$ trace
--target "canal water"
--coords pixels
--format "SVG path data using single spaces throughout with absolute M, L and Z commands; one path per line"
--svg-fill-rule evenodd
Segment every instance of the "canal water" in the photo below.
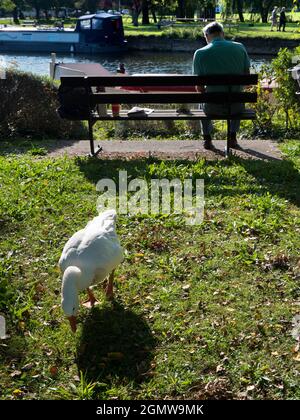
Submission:
M 135 73 L 169 73 L 190 74 L 192 70 L 192 54 L 171 52 L 173 53 L 159 52 L 128 52 L 123 54 L 95 55 L 91 56 L 75 55 L 57 55 L 57 61 L 68 63 L 99 63 L 104 66 L 108 71 L 116 72 L 120 62 L 124 62 L 126 71 L 130 74 Z M 0 63 L 6 67 L 12 66 L 22 71 L 29 72 L 40 75 L 49 75 L 49 70 L 50 54 L 39 54 L 5 53 L 0 56 Z M 269 56 L 251 56 L 251 66 L 254 71 L 258 71 L 262 64 L 269 62 L 273 58 Z

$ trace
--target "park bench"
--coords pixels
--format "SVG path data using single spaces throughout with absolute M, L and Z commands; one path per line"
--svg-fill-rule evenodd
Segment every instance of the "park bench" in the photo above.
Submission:
M 232 88 L 235 85 L 249 86 L 257 85 L 258 77 L 255 73 L 250 75 L 219 75 L 201 76 L 179 75 L 149 75 L 129 76 L 123 75 L 94 77 L 90 76 L 69 76 L 61 77 L 61 84 L 59 90 L 60 107 L 58 111 L 61 117 L 71 120 L 84 120 L 88 121 L 91 156 L 95 156 L 101 151 L 100 147 L 95 153 L 93 131 L 93 127 L 96 121 L 163 120 L 203 120 L 207 119 L 227 121 L 227 139 L 226 154 L 230 153 L 229 141 L 231 120 L 254 120 L 256 115 L 254 110 L 248 109 L 238 114 L 233 114 L 231 108 L 233 103 L 257 103 L 257 93 L 248 91 L 242 92 L 234 92 Z M 181 104 L 178 108 L 182 108 L 182 104 L 195 104 L 195 108 L 186 113 L 175 109 L 165 109 L 161 107 L 148 115 L 128 116 L 128 109 L 121 109 L 119 116 L 114 116 L 109 109 L 105 115 L 97 113 L 98 104 L 124 104 L 128 105 L 155 104 Z M 227 104 L 228 113 L 220 115 L 216 114 L 207 114 L 198 107 L 198 103 L 206 103 Z M 208 92 L 200 93 L 196 91 L 195 86 L 217 86 L 224 85 L 228 86 L 228 92 Z M 71 96 L 72 109 L 68 112 L 68 105 Z M 68 101 L 64 101 L 64 97 L 69 97 Z M 72 97 L 72 90 L 75 95 Z
M 22 22 L 22 26 L 28 26 L 33 27 L 31 26 L 36 26 L 37 22 L 34 20 L 25 20 Z
M 228 20 L 223 23 L 223 27 L 224 29 L 228 29 L 228 32 L 231 32 L 233 29 L 238 32 L 240 28 L 240 25 L 238 23 L 231 20 Z
M 175 24 L 175 21 L 173 20 L 161 19 L 157 24 L 157 28 L 159 29 L 171 27 Z

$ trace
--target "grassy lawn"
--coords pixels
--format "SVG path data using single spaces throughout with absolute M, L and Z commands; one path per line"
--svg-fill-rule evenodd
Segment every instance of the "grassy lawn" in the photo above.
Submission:
M 249 26 L 250 15 L 246 13 L 245 15 L 246 23 L 239 23 L 237 16 L 233 16 L 234 21 L 237 21 L 239 25 L 239 30 L 233 29 L 226 29 L 227 36 L 250 37 L 278 38 L 287 39 L 300 39 L 300 28 L 299 24 L 300 20 L 300 11 L 294 14 L 288 18 L 293 21 L 287 23 L 286 32 L 270 31 L 270 23 L 266 24 L 255 21 L 254 26 Z M 140 17 L 140 23 L 138 27 L 133 26 L 131 17 L 127 16 L 123 16 L 123 22 L 126 37 L 143 35 L 144 36 L 161 36 L 166 37 L 170 36 L 175 37 L 196 38 L 202 35 L 202 29 L 192 24 L 189 26 L 183 23 L 179 23 L 173 28 L 167 28 L 160 30 L 157 28 L 157 24 L 151 23 L 148 25 L 142 25 Z M 65 27 L 75 26 L 76 18 L 69 18 L 64 21 Z M 44 25 L 48 23 L 53 26 L 53 23 L 62 20 L 52 18 L 50 22 L 45 20 L 40 20 L 40 24 Z M 0 19 L 0 24 L 10 24 L 12 23 L 11 19 L 4 19 Z M 216 19 L 220 19 L 217 14 Z
M 239 30 L 233 28 L 229 29 L 225 27 L 226 36 L 237 37 L 249 37 L 254 38 L 258 37 L 269 38 L 294 39 L 300 39 L 300 26 L 296 23 L 289 23 L 286 28 L 286 32 L 279 32 L 275 31 L 271 32 L 269 24 L 255 23 L 253 27 L 246 23 L 239 23 Z M 178 23 L 175 27 L 159 30 L 156 25 L 152 24 L 148 25 L 140 25 L 139 27 L 135 27 L 130 23 L 124 25 L 125 29 L 125 35 L 128 37 L 141 35 L 146 36 L 150 36 L 152 35 L 166 37 L 171 36 L 175 38 L 196 38 L 202 35 L 202 27 L 198 27 L 194 25 L 190 25 L 190 26 Z
M 299 380 L 300 354 L 291 333 L 293 316 L 299 313 L 300 243 L 300 143 L 289 141 L 282 146 L 287 157 L 284 161 L 264 162 L 232 158 L 226 161 L 206 162 L 202 160 L 194 162 L 142 160 L 108 161 L 90 160 L 86 158 L 50 158 L 35 155 L 37 151 L 19 156 L 0 156 L 0 183 L 3 192 L 0 197 L 0 312 L 7 317 L 9 338 L 0 342 L 0 393 L 2 399 L 28 399 L 195 398 L 300 398 Z M 94 290 L 103 303 L 91 311 L 81 307 L 78 332 L 73 336 L 59 306 L 61 277 L 56 265 L 65 241 L 95 215 L 96 192 L 95 185 L 100 178 L 109 177 L 118 180 L 118 170 L 126 170 L 131 178 L 204 178 L 206 202 L 204 224 L 195 227 L 187 226 L 180 216 L 121 216 L 118 222 L 118 231 L 126 253 L 125 261 L 116 272 L 116 299 L 114 303 L 105 302 L 100 286 Z

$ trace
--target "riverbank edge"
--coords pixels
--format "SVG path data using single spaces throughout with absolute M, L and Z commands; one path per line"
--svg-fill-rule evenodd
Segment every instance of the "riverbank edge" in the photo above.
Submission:
M 196 40 L 186 39 L 177 39 L 154 36 L 146 36 L 141 35 L 137 36 L 127 36 L 128 50 L 132 51 L 173 52 L 193 52 L 197 49 L 206 45 L 205 40 L 203 39 Z M 298 40 L 288 40 L 273 38 L 269 38 L 259 37 L 255 38 L 234 37 L 228 38 L 234 41 L 243 43 L 249 54 L 276 55 L 281 48 L 293 49 L 300 45 L 300 36 Z

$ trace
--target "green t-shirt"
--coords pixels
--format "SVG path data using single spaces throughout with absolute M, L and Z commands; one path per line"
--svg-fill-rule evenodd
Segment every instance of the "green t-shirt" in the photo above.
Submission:
M 219 74 L 245 74 L 249 73 L 250 61 L 246 50 L 243 44 L 225 40 L 222 38 L 215 38 L 212 42 L 195 52 L 193 62 L 193 74 L 201 76 Z M 208 86 L 206 89 L 207 92 L 219 92 L 228 91 L 228 87 L 224 86 Z M 242 87 L 241 86 L 237 86 L 232 89 L 234 91 L 241 91 Z

